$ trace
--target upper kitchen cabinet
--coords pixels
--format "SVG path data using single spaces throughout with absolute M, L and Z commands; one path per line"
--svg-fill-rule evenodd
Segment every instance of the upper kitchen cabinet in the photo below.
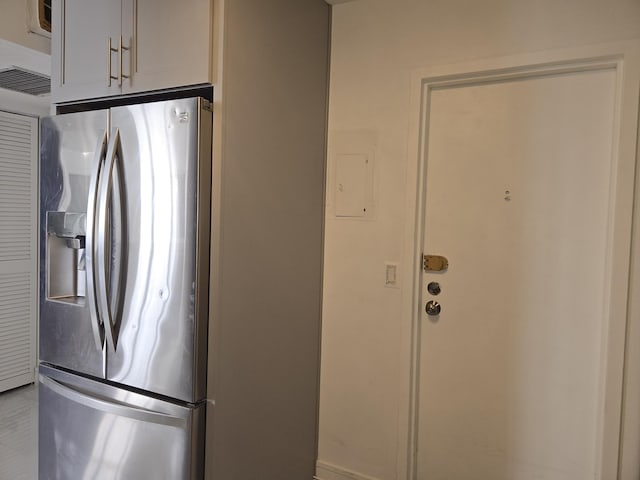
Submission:
M 52 21 L 52 102 L 58 103 L 99 98 L 210 82 L 212 9 L 211 0 L 190 0 L 178 2 L 170 0 L 53 0 Z
M 119 93 L 118 85 L 107 81 L 108 69 L 107 60 L 111 53 L 107 51 L 109 39 L 115 39 L 117 44 L 120 35 L 121 11 L 120 2 L 97 0 L 58 0 L 52 4 L 52 98 L 53 102 L 105 96 Z

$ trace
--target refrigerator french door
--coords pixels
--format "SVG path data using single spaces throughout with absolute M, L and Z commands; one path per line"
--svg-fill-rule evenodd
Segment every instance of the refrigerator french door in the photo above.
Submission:
M 40 336 L 39 479 L 137 479 L 142 478 L 195 479 L 203 476 L 204 410 L 206 375 L 211 167 L 211 114 L 207 100 L 192 98 L 52 116 L 41 121 L 41 239 Z

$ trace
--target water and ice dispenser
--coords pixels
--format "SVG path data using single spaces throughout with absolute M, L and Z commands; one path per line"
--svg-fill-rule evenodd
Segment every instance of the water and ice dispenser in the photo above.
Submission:
M 47 211 L 46 216 L 47 240 L 46 252 L 47 274 L 47 289 L 46 294 L 48 299 L 72 303 L 84 303 L 86 280 L 85 259 L 86 213 L 75 213 L 52 211 Z

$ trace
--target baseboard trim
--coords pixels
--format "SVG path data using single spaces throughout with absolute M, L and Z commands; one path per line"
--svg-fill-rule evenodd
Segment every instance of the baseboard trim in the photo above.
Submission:
M 315 480 L 380 480 L 380 479 L 362 474 L 342 467 L 325 462 L 319 461 L 316 464 L 316 474 L 314 477 Z

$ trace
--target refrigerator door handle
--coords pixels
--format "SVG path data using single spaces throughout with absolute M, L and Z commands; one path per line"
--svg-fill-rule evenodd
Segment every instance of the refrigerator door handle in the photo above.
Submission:
M 105 165 L 99 188 L 98 222 L 97 226 L 98 234 L 97 252 L 98 256 L 98 275 L 99 309 L 104 320 L 107 343 L 115 352 L 117 345 L 119 326 L 116 321 L 119 314 L 119 309 L 122 305 L 121 296 L 123 292 L 124 273 L 125 263 L 124 258 L 126 249 L 124 240 L 126 236 L 124 205 L 124 194 L 122 190 L 123 180 L 119 178 L 117 184 L 119 188 L 117 195 L 119 211 L 110 211 L 114 199 L 113 185 L 114 167 L 116 174 L 120 175 L 122 171 L 116 164 L 122 155 L 120 132 L 116 127 L 112 131 L 105 159 Z M 109 222 L 112 215 L 118 215 L 120 226 L 117 230 L 121 236 L 120 240 L 120 257 L 117 262 L 115 272 L 111 272 L 111 234 L 113 230 Z M 109 285 L 114 285 L 114 292 L 109 291 Z M 115 300 L 110 303 L 110 296 Z
M 97 301 L 97 294 L 95 281 L 96 275 L 95 267 L 96 251 L 96 208 L 98 200 L 98 185 L 101 179 L 107 143 L 107 131 L 105 130 L 101 138 L 99 138 L 95 151 L 94 162 L 94 169 L 91 175 L 87 208 L 86 221 L 85 256 L 86 281 L 87 285 L 86 292 L 86 300 L 89 308 L 91 323 L 94 339 L 99 350 L 102 350 L 104 345 L 104 327 L 100 319 Z
M 186 428 L 187 419 L 169 414 L 146 409 L 128 404 L 125 400 L 109 399 L 104 399 L 77 389 L 65 383 L 61 383 L 43 375 L 39 375 L 39 381 L 54 392 L 78 404 L 86 406 L 99 411 L 121 417 L 131 418 L 139 421 L 182 428 Z

